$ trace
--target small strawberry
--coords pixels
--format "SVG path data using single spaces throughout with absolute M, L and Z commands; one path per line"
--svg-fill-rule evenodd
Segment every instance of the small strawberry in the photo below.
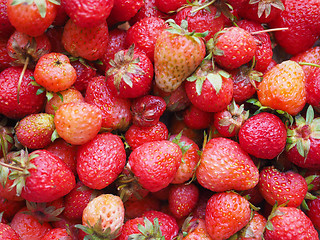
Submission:
M 53 240 L 55 239 L 72 240 L 72 236 L 70 235 L 66 229 L 60 228 L 54 228 L 45 234 L 41 240 Z
M 187 21 L 183 21 L 180 26 L 176 25 L 173 20 L 168 22 L 170 27 L 162 32 L 156 42 L 154 56 L 155 77 L 155 81 L 159 88 L 167 92 L 171 92 L 177 89 L 181 84 L 199 65 L 205 56 L 205 48 L 204 41 L 200 38 L 205 36 L 207 34 L 195 33 L 191 33 L 187 31 Z
M 271 113 L 262 112 L 249 118 L 242 126 L 239 131 L 238 137 L 241 148 L 250 154 L 258 158 L 267 159 L 272 159 L 278 156 L 284 149 L 286 145 L 287 133 L 286 127 L 279 117 Z
M 272 166 L 263 169 L 260 173 L 260 179 L 258 185 L 259 190 L 261 194 L 268 203 L 274 206 L 276 202 L 281 205 L 286 202 L 288 207 L 296 207 L 300 206 L 306 195 L 308 190 L 307 182 L 301 175 L 292 171 L 281 172 Z
M 190 105 L 188 108 L 183 111 L 183 121 L 185 122 L 186 126 L 192 129 L 199 129 L 197 130 L 208 128 L 211 122 L 213 117 L 213 113 L 204 111 L 200 109 L 193 105 Z
M 221 138 L 214 138 L 207 142 L 202 152 L 199 165 L 196 171 L 196 176 L 199 183 L 204 187 L 216 192 L 220 192 L 228 190 L 246 190 L 254 187 L 258 183 L 259 177 L 259 171 L 249 156 L 240 146 L 237 142 L 229 139 L 219 137 Z
M 17 240 L 21 240 L 21 237 L 10 227 L 11 226 L 3 223 L 0 223 L 0 238 L 3 239 Z
M 91 140 L 97 135 L 100 130 L 102 121 L 102 113 L 100 109 L 95 105 L 84 102 L 73 102 L 62 105 L 55 113 L 54 122 L 58 135 L 70 144 L 81 145 Z
M 166 13 L 170 13 L 177 10 L 185 4 L 189 3 L 188 2 L 187 0 L 155 0 L 155 4 L 157 8 L 158 9 L 163 12 Z
M 126 155 L 123 143 L 119 137 L 111 133 L 101 133 L 94 138 L 90 141 L 85 144 L 81 145 L 78 149 L 77 156 L 77 172 L 80 180 L 87 186 L 94 189 L 102 189 L 106 187 L 114 181 L 122 171 L 125 165 L 126 161 Z
M 306 214 L 310 219 L 317 230 L 319 230 L 320 228 L 320 198 L 318 195 L 317 198 L 313 200 L 309 200 L 307 203 L 308 209 L 306 210 Z
M 207 232 L 208 232 L 212 239 L 227 239 L 240 230 L 249 223 L 251 215 L 251 211 L 249 203 L 245 198 L 233 192 L 223 192 L 214 194 L 208 201 L 206 211 L 205 219 Z
M 54 119 L 52 115 L 45 113 L 40 113 L 36 114 L 32 114 L 25 117 L 19 121 L 15 127 L 15 131 L 17 139 L 23 146 L 32 149 L 37 149 L 44 148 L 50 144 L 52 135 L 55 129 L 54 123 Z
M 139 10 L 144 4 L 144 0 L 114 0 L 114 5 L 111 11 L 109 18 L 107 19 L 109 27 L 117 23 L 122 22 L 129 21 Z
M 84 60 L 78 59 L 80 60 L 72 61 L 71 60 L 71 64 L 76 71 L 77 78 L 73 85 L 75 89 L 81 92 L 85 92 L 88 84 L 91 79 L 96 76 L 96 69 L 87 64 Z
M 265 227 L 267 223 L 267 220 L 262 215 L 255 211 L 254 210 L 253 216 L 249 223 L 240 231 L 240 237 L 236 239 L 239 240 L 262 240 Z
M 138 50 L 136 50 L 134 45 L 130 45 L 132 46 L 127 50 L 122 50 L 115 54 L 115 59 L 110 61 L 111 66 L 106 73 L 106 83 L 113 95 L 123 98 L 135 98 L 143 96 L 149 93 L 151 89 L 151 85 L 153 78 L 153 66 L 149 58 L 143 53 Z

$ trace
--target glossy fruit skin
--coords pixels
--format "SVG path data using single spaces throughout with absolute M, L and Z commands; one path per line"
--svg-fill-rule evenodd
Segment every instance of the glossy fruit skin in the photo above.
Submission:
M 235 193 L 231 192 L 223 192 L 214 194 L 208 201 L 206 209 L 205 221 L 207 230 L 212 239 L 222 240 L 228 238 L 241 229 L 248 223 L 250 219 L 251 211 L 249 206 L 249 202 L 243 197 Z
M 257 47 L 256 41 L 252 35 L 247 31 L 241 28 L 237 27 L 232 27 L 228 28 L 224 28 L 225 32 L 223 32 L 218 36 L 216 40 L 215 47 L 223 51 L 223 54 L 214 56 L 215 60 L 221 67 L 227 69 L 236 69 L 242 65 L 247 63 L 252 59 L 255 54 Z
M 0 237 L 1 239 L 16 240 L 21 240 L 20 236 L 8 225 L 3 223 L 0 223 Z
M 0 39 L 0 71 L 2 71 L 6 69 L 7 68 L 11 67 L 11 62 L 15 60 L 9 56 L 7 49 L 7 44 L 8 38 L 2 37 Z
M 309 210 L 306 211 L 306 214 L 310 219 L 317 230 L 319 230 L 320 228 L 320 217 L 319 213 L 320 209 L 320 199 L 318 195 L 316 199 L 307 201 L 307 203 Z
M 83 64 L 79 61 L 73 61 L 75 62 L 71 62 L 71 64 L 76 71 L 77 78 L 73 85 L 73 87 L 77 90 L 81 92 L 85 92 L 89 82 L 92 78 L 96 76 L 96 71 L 97 70 L 90 66 L 92 65 Z
M 21 208 L 25 207 L 25 202 L 23 201 L 16 201 L 5 199 L 7 198 L 0 197 L 0 212 L 3 212 L 3 218 L 9 220 L 11 220 L 14 216 Z
M 257 93 L 259 101 L 263 106 L 267 106 L 276 109 L 285 111 L 292 115 L 296 115 L 302 110 L 305 105 L 306 101 L 305 76 L 304 72 L 300 65 L 293 61 L 289 60 L 288 61 L 284 61 L 274 67 L 265 74 L 261 83 L 259 84 Z
M 155 0 L 155 4 L 157 8 L 161 11 L 165 13 L 168 13 L 172 11 L 176 11 L 177 9 L 181 7 L 185 4 L 187 4 L 187 1 L 185 0 Z
M 11 24 L 8 17 L 7 10 L 7 0 L 1 0 L 0 3 L 0 29 L 1 35 L 6 36 L 6 37 L 10 36 L 13 31 L 14 31 L 14 27 Z
M 314 107 L 314 108 L 319 109 L 320 105 L 320 100 L 319 96 L 320 92 L 320 69 L 318 68 L 314 70 L 312 74 L 310 74 L 308 78 L 306 80 L 306 85 L 307 99 L 307 103 Z
M 200 160 L 200 164 L 196 171 L 197 180 L 202 186 L 215 192 L 222 192 L 228 190 L 246 190 L 254 187 L 258 183 L 259 177 L 259 173 L 257 168 L 249 156 L 240 146 L 237 142 L 226 138 L 212 138 L 204 147 Z M 239 165 L 243 166 L 240 169 Z
M 122 171 L 125 165 L 126 161 L 126 155 L 123 143 L 119 137 L 111 133 L 101 133 L 89 142 L 79 147 L 77 154 L 77 172 L 80 180 L 87 186 L 94 189 L 100 189 L 104 188 L 113 182 L 118 176 Z
M 139 234 L 141 233 L 138 228 L 138 226 L 139 224 L 143 226 L 146 224 L 144 224 L 144 220 L 142 217 L 138 217 L 136 218 L 130 219 L 124 223 L 120 236 L 116 239 L 119 240 L 127 240 L 131 234 Z
M 53 240 L 63 238 L 61 239 L 68 240 L 72 240 L 72 238 L 68 233 L 66 229 L 60 228 L 55 228 L 46 233 L 42 239 L 43 240 Z
M 7 0 L 7 11 L 10 22 L 15 28 L 15 29 L 19 31 L 27 34 L 33 37 L 39 36 L 44 33 L 47 28 L 51 25 L 57 13 L 58 5 L 54 4 L 50 1 L 46 0 L 46 13 L 44 18 L 42 18 L 36 5 L 33 1 L 32 4 L 24 4 L 12 5 L 13 0 Z
M 71 171 L 61 159 L 49 152 L 45 150 L 37 150 L 29 154 L 37 156 L 30 161 L 30 162 L 36 166 L 36 170 L 35 168 L 29 169 L 30 175 L 26 179 L 25 187 L 22 189 L 21 196 L 28 201 L 35 202 L 48 202 L 53 201 L 67 194 L 74 188 L 75 184 L 75 177 Z
M 141 145 L 131 152 L 128 162 L 131 168 L 131 170 L 138 180 L 139 184 L 144 188 L 152 192 L 158 191 L 168 186 L 173 179 L 178 168 L 181 162 L 182 154 L 180 147 L 178 145 L 167 140 L 158 141 L 148 142 Z
M 144 0 L 116 0 L 118 1 L 114 1 L 114 5 L 111 11 L 110 15 L 108 19 L 108 25 L 111 26 L 115 24 L 116 23 L 128 21 L 135 15 L 144 4 Z
M 272 159 L 279 155 L 284 149 L 286 144 L 287 134 L 287 130 L 285 125 L 280 118 L 273 114 L 265 112 L 253 116 L 246 121 L 240 129 L 238 137 L 239 137 L 239 143 L 243 150 L 254 156 L 258 158 L 267 159 Z
M 276 216 L 271 219 L 271 222 L 275 230 L 269 230 L 267 228 L 264 234 L 264 239 L 268 240 L 279 239 L 303 239 L 318 240 L 318 234 L 311 221 L 300 209 L 293 207 L 280 207 L 276 210 L 285 214 L 283 214 Z
M 74 20 L 75 24 L 79 26 L 88 28 L 97 26 L 106 21 L 107 17 L 109 16 L 115 0 L 101 0 L 97 1 L 93 0 L 84 2 L 80 0 L 69 0 L 67 1 L 62 1 L 62 5 L 70 18 Z
M 22 67 L 11 67 L 6 69 L 0 73 L 0 113 L 8 117 L 14 119 L 20 119 L 28 115 L 33 113 L 37 113 L 41 111 L 44 105 L 45 101 L 45 95 L 44 93 L 37 95 L 37 92 L 39 88 L 38 86 L 34 86 L 29 82 L 32 82 L 33 72 L 27 69 L 22 79 L 19 95 L 19 103 L 17 100 L 17 86 L 20 75 L 22 71 Z
M 91 28 L 86 28 L 80 27 L 75 24 L 71 18 L 65 25 L 62 37 L 62 42 L 64 47 L 72 56 L 77 57 L 81 57 L 86 59 L 92 61 L 96 60 L 102 57 L 106 50 L 107 45 L 109 40 L 108 35 L 108 27 L 106 22 L 103 23 L 95 27 Z
M 193 105 L 190 105 L 187 109 L 183 111 L 183 120 L 185 123 L 189 128 L 198 130 L 208 128 L 213 118 L 213 114 L 211 112 L 207 112 L 200 109 Z
M 274 205 L 276 202 L 280 205 L 287 202 L 289 200 L 287 206 L 292 207 L 298 207 L 302 202 L 308 190 L 307 184 L 304 178 L 299 174 L 292 171 L 281 172 L 272 166 L 263 169 L 260 173 L 260 180 L 258 184 L 259 191 L 264 198 L 269 204 Z

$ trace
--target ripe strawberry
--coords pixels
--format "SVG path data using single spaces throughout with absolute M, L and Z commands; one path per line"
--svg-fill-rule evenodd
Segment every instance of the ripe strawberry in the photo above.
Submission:
M 206 211 L 205 219 L 207 232 L 208 232 L 212 239 L 227 239 L 240 230 L 249 223 L 251 215 L 251 211 L 248 200 L 241 196 L 233 192 L 223 192 L 214 194 L 208 201 Z
M 111 26 L 115 24 L 116 23 L 128 21 L 135 15 L 144 4 L 144 0 L 116 0 L 112 9 L 109 18 L 106 20 L 108 21 L 108 25 Z
M 102 121 L 101 126 L 102 128 L 110 131 L 115 130 L 123 130 L 127 129 L 132 119 L 130 111 L 131 101 L 127 99 L 120 98 L 113 95 L 111 93 L 107 87 L 105 82 L 105 78 L 103 76 L 99 76 L 92 79 L 89 83 L 86 91 L 85 100 L 86 102 L 94 105 L 101 109 L 102 115 Z
M 58 93 L 54 93 L 52 94 L 52 98 L 46 102 L 45 108 L 45 112 L 52 115 L 55 115 L 56 109 L 57 111 L 60 107 L 61 106 L 68 103 L 77 102 L 84 102 L 84 98 L 81 93 L 77 90 L 73 88 L 69 88 L 65 90 Z
M 45 234 L 41 240 L 54 240 L 59 239 L 68 240 L 72 240 L 72 236 L 70 235 L 66 229 L 60 228 L 54 228 Z
M 287 133 L 286 127 L 279 117 L 273 114 L 265 112 L 262 112 L 258 114 L 253 116 L 246 121 L 240 129 L 238 136 L 241 148 L 250 154 L 258 158 L 267 159 L 272 159 L 279 155 L 284 149 L 286 145 Z
M 68 16 L 75 22 L 75 24 L 81 27 L 90 28 L 95 27 L 105 22 L 108 17 L 109 16 L 115 0 L 89 1 L 85 2 L 78 0 L 69 0 L 67 1 L 62 1 L 63 7 Z
M 207 60 L 202 62 L 202 63 L 193 75 L 189 77 L 185 83 L 185 87 L 187 95 L 191 102 L 193 104 L 198 108 L 203 111 L 210 112 L 218 112 L 224 110 L 228 106 L 232 99 L 233 91 L 233 82 L 228 73 L 212 65 L 212 61 Z
M 285 10 L 281 12 L 279 16 L 269 23 L 272 28 L 279 28 L 286 27 L 289 29 L 285 31 L 278 31 L 274 33 L 275 38 L 278 44 L 289 54 L 294 55 L 305 51 L 312 47 L 318 38 L 319 33 L 320 29 L 319 21 L 320 17 L 320 3 L 317 1 L 311 1 L 301 0 L 297 1 L 291 0 L 285 0 Z M 297 16 L 303 16 L 303 18 L 297 18 Z
M 55 129 L 54 123 L 54 119 L 52 115 L 45 113 L 40 113 L 36 114 L 32 114 L 25 117 L 19 121 L 15 127 L 15 133 L 18 141 L 25 147 L 32 149 L 37 149 L 44 148 L 50 144 L 52 135 Z
M 41 240 L 44 235 L 52 229 L 51 225 L 49 223 L 45 222 L 41 224 L 35 217 L 24 212 L 27 211 L 27 208 L 22 208 L 14 217 L 11 222 L 10 225 L 15 232 L 20 236 L 21 240 Z
M 183 121 L 185 122 L 186 126 L 192 129 L 199 129 L 197 130 L 208 128 L 212 120 L 213 116 L 213 115 L 211 112 L 207 112 L 200 109 L 193 105 L 190 105 L 188 108 L 183 111 Z
M 111 133 L 101 133 L 94 138 L 90 141 L 85 144 L 81 145 L 78 149 L 77 156 L 77 172 L 80 180 L 87 186 L 94 189 L 102 189 L 106 187 L 114 181 L 122 171 L 125 165 L 126 161 L 126 155 L 123 142 L 121 140 L 118 136 Z
M 75 225 L 85 232 L 90 236 L 93 237 L 98 236 L 113 239 L 120 233 L 124 220 L 124 208 L 122 200 L 118 196 L 110 194 L 103 194 L 90 201 L 86 207 L 83 212 L 82 222 L 83 226 Z
M 196 171 L 196 176 L 199 183 L 204 187 L 216 192 L 220 192 L 228 190 L 246 190 L 254 187 L 258 183 L 259 173 L 257 168 L 247 153 L 241 149 L 240 145 L 234 141 L 226 138 L 213 138 L 205 145 L 200 158 L 200 164 Z
M 0 73 L 0 113 L 4 115 L 9 118 L 20 119 L 28 115 L 33 113 L 37 113 L 41 111 L 44 105 L 45 101 L 45 94 L 43 93 L 37 95 L 37 92 L 40 88 L 31 84 L 33 76 L 33 71 L 26 69 L 23 75 L 20 88 L 19 97 L 19 103 L 17 96 L 17 87 L 22 70 L 23 71 L 22 67 L 10 67 Z
M 134 44 L 137 49 L 146 54 L 147 57 L 154 63 L 154 50 L 157 39 L 161 33 L 167 26 L 164 20 L 160 18 L 156 17 L 149 17 L 142 19 L 138 22 L 128 29 L 126 36 L 125 43 L 127 47 L 128 47 Z
M 286 150 L 287 159 L 300 167 L 305 168 L 309 168 L 315 170 L 320 169 L 319 158 L 319 145 L 320 143 L 318 133 L 318 126 L 319 118 L 314 118 L 314 114 L 313 110 L 310 105 L 307 110 L 307 114 L 305 119 L 300 115 L 296 116 L 295 124 L 288 129 L 287 134 L 288 136 Z
M 216 34 L 215 38 L 213 40 L 214 45 L 213 50 L 214 60 L 222 67 L 228 69 L 235 69 L 251 61 L 256 52 L 257 48 L 257 44 L 255 38 L 247 31 L 239 27 L 231 27 L 229 28 L 225 28 Z
M 305 195 L 307 194 L 308 188 L 306 180 L 299 174 L 292 171 L 281 172 L 272 166 L 263 169 L 260 173 L 260 178 L 258 186 L 260 192 L 264 198 L 269 204 L 274 205 L 276 202 L 281 205 L 282 204 L 288 202 L 287 205 L 289 207 L 297 207 L 301 204 L 304 199 Z
M 6 36 L 7 37 L 11 35 L 14 30 L 14 28 L 11 24 L 8 17 L 7 10 L 7 0 L 1 0 L 0 3 L 0 32 L 2 36 Z
M 11 67 L 11 63 L 15 60 L 9 56 L 7 49 L 7 44 L 8 38 L 0 37 L 0 71 L 2 71 L 7 68 Z
M 51 44 L 51 48 L 52 52 L 62 53 L 66 51 L 65 50 L 63 46 L 61 41 L 63 32 L 63 27 L 51 27 L 53 28 L 49 28 L 46 32 L 46 34 Z
M 253 214 L 254 214 L 252 218 L 245 228 L 241 230 L 239 239 L 238 237 L 237 239 L 240 240 L 262 240 L 265 227 L 267 223 L 267 221 L 262 215 L 255 211 Z
M 133 234 L 141 234 L 138 227 L 139 225 L 141 230 L 141 226 L 146 227 L 148 223 L 149 224 L 148 220 L 141 218 L 143 217 L 138 217 L 136 218 L 130 219 L 125 222 L 121 231 L 121 233 L 117 239 L 118 240 L 126 240 L 131 238 L 129 237 Z M 152 227 L 149 231 L 154 229 L 156 227 L 153 227 L 152 222 L 150 222 L 152 226 Z M 156 237 L 155 235 L 154 237 Z
M 205 222 L 205 220 L 203 219 L 196 218 L 192 218 L 190 222 L 188 222 L 189 218 L 188 217 L 182 226 L 182 229 L 181 229 L 183 233 L 181 238 L 181 234 L 177 239 L 188 240 L 200 239 L 205 240 L 212 240 L 212 239 L 209 235 L 206 229 Z
M 194 184 L 192 183 L 187 185 L 183 184 L 172 185 L 169 192 L 169 196 L 168 201 L 169 205 L 169 209 L 172 214 L 176 219 L 180 219 L 189 215 L 195 207 L 198 201 L 200 193 L 198 187 Z
M 81 145 L 91 140 L 97 135 L 100 130 L 102 121 L 102 113 L 100 109 L 95 105 L 84 102 L 73 102 L 62 105 L 55 113 L 54 121 L 58 135 L 64 139 L 68 143 L 76 145 Z
M 300 209 L 293 207 L 278 207 L 275 211 L 271 216 L 267 225 L 264 235 L 264 240 L 283 239 L 299 239 L 318 240 L 318 234 L 313 225 L 310 219 Z M 268 227 L 268 225 L 272 225 L 272 227 Z
M 189 3 L 188 2 L 187 0 L 155 0 L 155 6 L 161 11 L 165 13 L 170 13 L 177 10 L 185 4 Z
M 14 201 L 6 199 L 7 198 L 0 197 L 0 213 L 2 213 L 3 218 L 6 219 L 11 220 L 14 216 L 21 208 L 25 207 L 25 201 Z
M 319 230 L 320 228 L 320 213 L 319 215 L 320 207 L 320 198 L 318 195 L 317 198 L 313 200 L 309 200 L 307 203 L 308 209 L 306 211 L 306 215 L 309 217 L 313 224 L 316 229 Z
M 3 239 L 17 240 L 21 240 L 20 236 L 8 225 L 3 223 L 0 223 L 0 238 Z
M 308 78 L 306 80 L 306 85 L 307 99 L 307 103 L 308 103 L 315 108 L 318 112 L 320 106 L 319 101 L 320 103 L 319 95 L 318 93 L 320 89 L 320 69 L 318 68 L 314 70 L 312 74 L 310 74 Z
M 168 21 L 170 27 L 162 32 L 156 42 L 154 54 L 155 82 L 160 89 L 166 92 L 171 92 L 177 89 L 186 78 L 196 69 L 203 59 L 205 55 L 205 46 L 201 37 L 205 36 L 205 34 L 197 33 L 189 33 L 187 30 L 187 21 L 183 21 L 180 26 L 176 25 L 173 21 Z
M 7 3 L 7 11 L 10 22 L 18 31 L 25 33 L 33 37 L 39 36 L 44 33 L 47 28 L 51 25 L 55 18 L 57 13 L 58 8 L 57 4 L 60 4 L 56 1 L 50 0 L 32 1 L 18 0 L 20 1 L 8 0 Z
M 133 173 L 142 187 L 152 192 L 156 192 L 168 186 L 173 179 L 178 168 L 181 162 L 182 154 L 181 150 L 178 145 L 167 140 L 158 141 L 148 142 L 143 144 L 137 148 L 133 150 L 129 157 L 128 162 L 130 166 Z
M 75 89 L 81 92 L 85 92 L 88 84 L 91 79 L 96 76 L 96 70 L 85 62 L 81 60 L 76 60 L 78 61 L 72 61 L 71 64 L 76 71 L 77 78 L 73 85 Z
M 38 61 L 35 68 L 34 75 L 35 81 L 40 85 L 44 87 L 47 91 L 56 92 L 62 91 L 68 89 L 73 85 L 76 80 L 77 76 L 75 70 L 70 63 L 69 59 L 66 55 L 58 53 L 50 53 L 42 56 Z
M 306 101 L 305 76 L 302 67 L 295 62 L 290 60 L 284 61 L 274 67 L 266 73 L 264 74 L 262 82 L 259 84 L 257 94 L 258 94 L 258 98 L 262 105 L 265 106 L 284 111 L 292 115 L 296 115 L 302 110 L 305 105 Z
M 151 62 L 147 56 L 143 53 L 138 50 L 136 50 L 134 44 L 127 50 L 122 50 L 115 54 L 115 59 L 110 61 L 111 66 L 106 73 L 106 83 L 113 95 L 123 98 L 135 98 L 143 96 L 147 94 L 151 89 L 151 85 L 153 78 L 153 66 Z
M 106 22 L 103 23 L 95 27 L 89 28 L 85 28 L 77 26 L 71 18 L 64 27 L 62 38 L 62 42 L 65 49 L 74 57 L 81 57 L 90 61 L 96 60 L 102 57 L 105 53 L 109 38 L 108 37 L 108 27 Z
M 133 120 L 133 124 L 137 126 L 144 127 L 149 127 L 154 125 L 159 122 L 159 120 L 162 115 L 166 109 L 166 104 L 163 98 L 151 95 L 146 95 L 141 97 L 134 100 L 131 106 L 131 112 Z

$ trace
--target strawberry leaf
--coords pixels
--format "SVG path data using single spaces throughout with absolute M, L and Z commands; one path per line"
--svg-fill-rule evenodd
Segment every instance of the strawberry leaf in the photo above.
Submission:
M 222 78 L 219 74 L 209 73 L 207 76 L 208 81 L 209 81 L 216 91 L 217 94 L 219 94 L 220 89 L 221 91 L 222 86 L 222 82 L 223 82 Z

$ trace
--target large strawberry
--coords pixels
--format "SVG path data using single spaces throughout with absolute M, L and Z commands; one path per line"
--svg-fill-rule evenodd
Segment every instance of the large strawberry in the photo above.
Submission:
M 156 42 L 154 56 L 155 77 L 155 81 L 159 88 L 167 92 L 171 92 L 178 88 L 185 79 L 196 69 L 203 59 L 205 55 L 205 48 L 204 41 L 200 38 L 205 36 L 207 34 L 200 33 L 188 32 L 187 27 L 187 21 L 182 21 L 181 26 L 176 25 L 173 20 L 168 22 L 170 27 L 162 32 Z

